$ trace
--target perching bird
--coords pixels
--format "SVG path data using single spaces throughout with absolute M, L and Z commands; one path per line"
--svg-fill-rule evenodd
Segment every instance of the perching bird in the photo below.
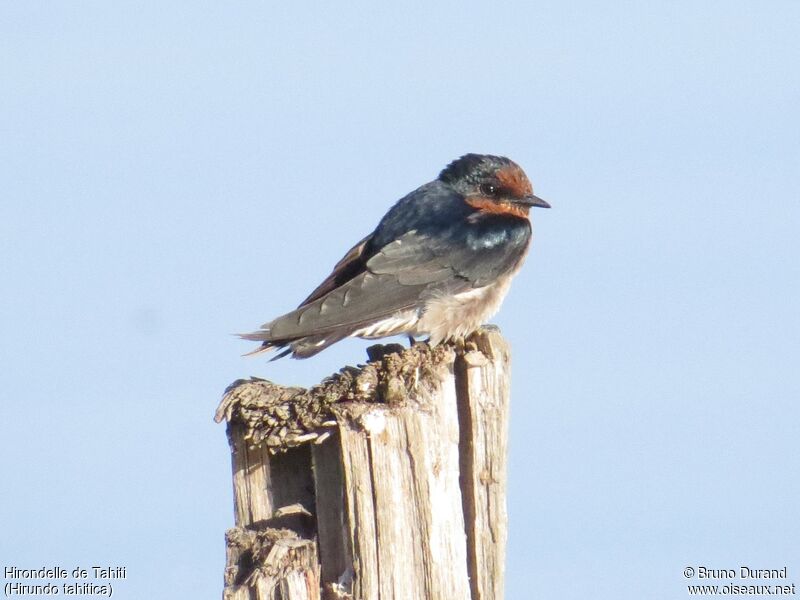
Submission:
M 291 353 L 293 358 L 308 358 L 345 337 L 378 338 L 400 334 L 412 336 L 429 335 L 432 346 L 449 339 L 463 338 L 477 329 L 497 312 L 513 278 L 523 263 L 531 238 L 531 226 L 528 216 L 530 207 L 551 207 L 535 195 L 524 171 L 508 158 L 489 155 L 468 154 L 449 164 L 435 180 L 423 185 L 397 202 L 382 219 L 377 228 L 348 251 L 331 273 L 295 310 L 264 324 L 260 330 L 240 337 L 263 343 L 254 353 L 276 348 L 283 349 L 273 360 Z

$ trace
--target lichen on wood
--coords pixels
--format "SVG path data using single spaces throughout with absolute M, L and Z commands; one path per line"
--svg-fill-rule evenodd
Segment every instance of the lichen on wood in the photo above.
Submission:
M 273 454 L 301 444 L 315 441 L 329 429 L 336 426 L 336 417 L 346 402 L 384 403 L 391 406 L 403 401 L 414 388 L 429 381 L 436 366 L 447 360 L 452 360 L 452 348 L 444 344 L 433 348 L 424 343 L 417 343 L 397 353 L 398 345 L 370 347 L 369 352 L 373 360 L 357 367 L 346 367 L 311 388 L 285 387 L 257 377 L 237 380 L 228 387 L 216 412 L 215 420 L 241 423 L 245 428 L 244 438 L 253 446 L 264 443 Z

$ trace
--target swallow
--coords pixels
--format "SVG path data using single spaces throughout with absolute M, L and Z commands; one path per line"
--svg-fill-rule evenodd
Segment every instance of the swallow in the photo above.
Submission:
M 534 195 L 529 179 L 517 163 L 502 156 L 467 154 L 447 165 L 435 180 L 425 184 L 400 199 L 381 220 L 376 229 L 353 246 L 335 266 L 332 273 L 294 310 L 263 325 L 259 331 L 240 335 L 244 339 L 263 342 L 252 354 L 274 349 L 282 350 L 272 360 L 291 354 L 293 358 L 308 358 L 346 337 L 374 339 L 395 335 L 428 336 L 431 345 L 468 336 L 498 311 L 512 280 L 521 267 L 528 252 L 532 234 L 529 212 L 532 207 L 551 208 L 547 202 Z

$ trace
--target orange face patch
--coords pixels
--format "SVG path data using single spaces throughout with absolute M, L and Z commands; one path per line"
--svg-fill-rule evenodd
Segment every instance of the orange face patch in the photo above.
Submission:
M 523 197 L 532 193 L 532 186 L 524 172 L 521 168 L 515 165 L 512 165 L 498 170 L 496 173 L 496 178 L 499 184 L 512 195 L 515 197 Z
M 464 199 L 469 205 L 484 213 L 497 214 L 513 216 L 520 218 L 527 218 L 529 213 L 529 207 L 511 202 L 507 201 L 498 201 L 482 196 L 471 196 Z

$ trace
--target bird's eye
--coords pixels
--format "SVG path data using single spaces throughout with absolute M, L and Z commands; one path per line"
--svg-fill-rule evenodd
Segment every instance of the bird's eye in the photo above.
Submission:
M 490 184 L 482 184 L 480 187 L 481 192 L 485 195 L 490 196 L 496 196 L 498 192 L 497 186 Z

